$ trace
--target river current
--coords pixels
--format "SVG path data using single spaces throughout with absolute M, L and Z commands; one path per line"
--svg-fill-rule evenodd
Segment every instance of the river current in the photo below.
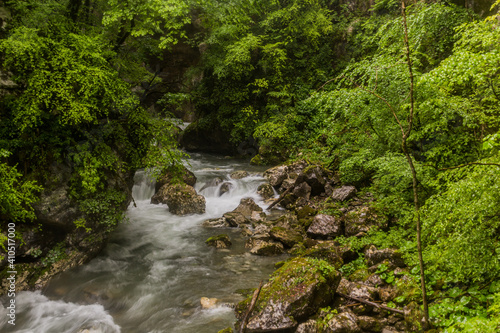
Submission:
M 87 264 L 58 275 L 42 292 L 19 292 L 16 299 L 17 309 L 16 327 L 7 324 L 6 309 L 0 305 L 0 332 L 37 333 L 213 333 L 232 325 L 235 320 L 233 309 L 222 303 L 234 303 L 244 299 L 236 290 L 255 287 L 273 271 L 274 264 L 283 257 L 259 257 L 250 255 L 244 247 L 245 239 L 238 229 L 207 229 L 200 225 L 206 219 L 219 217 L 237 207 L 242 198 L 251 197 L 262 207 L 266 206 L 256 192 L 258 186 L 264 182 L 261 168 L 249 166 L 247 162 L 202 154 L 192 154 L 188 167 L 197 177 L 196 190 L 206 198 L 206 213 L 202 215 L 177 216 L 169 213 L 167 205 L 152 205 L 149 200 L 154 193 L 154 185 L 143 170 L 136 173 L 133 194 L 137 207 L 131 204 L 126 213 L 127 219 L 114 232 L 103 253 Z M 233 244 L 230 249 L 218 250 L 206 246 L 205 239 L 222 233 L 228 234 Z M 199 190 L 207 183 L 219 176 L 232 184 L 231 191 L 219 196 L 220 185 Z M 222 305 L 209 309 L 203 309 L 200 304 L 201 297 L 217 298 Z M 236 170 L 250 171 L 250 176 L 239 180 L 230 179 L 229 175 Z

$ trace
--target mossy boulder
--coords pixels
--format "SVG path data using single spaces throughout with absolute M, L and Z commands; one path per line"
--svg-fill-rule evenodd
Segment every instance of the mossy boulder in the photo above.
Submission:
M 186 184 L 177 184 L 173 185 L 165 184 L 152 199 L 152 203 L 162 203 L 167 204 L 171 213 L 176 215 L 199 214 L 205 213 L 205 206 L 206 204 L 204 196 L 198 195 L 193 187 Z
M 378 214 L 374 208 L 367 206 L 361 206 L 348 212 L 344 216 L 345 232 L 345 236 L 349 237 L 352 236 L 358 236 L 366 234 L 370 229 L 376 226 L 381 227 L 385 225 L 386 220 L 384 216 Z
M 282 243 L 287 247 L 290 248 L 294 246 L 294 245 L 302 242 L 304 238 L 302 234 L 299 231 L 282 227 L 277 226 L 272 228 L 270 232 L 270 236 L 274 239 Z
M 247 326 L 247 332 L 271 332 L 289 330 L 296 328 L 299 322 L 306 319 L 331 302 L 341 277 L 339 272 L 325 261 L 311 258 L 294 258 L 286 263 L 273 274 L 269 282 L 263 286 L 256 304 L 250 316 Z M 247 311 L 250 300 L 249 299 L 239 303 L 236 308 L 236 314 L 241 319 Z
M 162 172 L 162 176 L 160 176 L 155 185 L 155 193 L 163 186 L 167 184 L 184 183 L 191 186 L 195 185 L 197 180 L 194 174 L 189 170 L 185 167 L 181 165 L 177 166 L 168 168 Z
M 264 200 L 274 197 L 275 193 L 273 188 L 270 183 L 265 183 L 263 184 L 262 184 L 258 187 L 257 192 Z
M 204 242 L 209 246 L 216 247 L 214 248 L 221 249 L 231 247 L 232 243 L 229 236 L 225 234 L 215 236 L 211 237 Z
M 255 255 L 266 256 L 270 256 L 282 254 L 284 253 L 284 247 L 282 243 L 273 240 L 269 240 L 260 238 L 250 238 L 245 247 L 250 247 L 250 253 Z
M 342 253 L 341 248 L 337 246 L 331 242 L 326 242 L 315 245 L 304 252 L 303 256 L 323 260 L 327 262 L 331 265 L 338 269 L 344 264 L 342 257 Z
M 396 249 L 392 249 L 388 248 L 384 249 L 378 249 L 373 245 L 365 250 L 365 258 L 368 266 L 374 266 L 386 260 L 391 264 L 390 266 L 400 267 L 404 267 L 406 266 L 402 257 L 401 252 Z
M 324 333 L 359 333 L 363 332 L 358 325 L 358 319 L 356 315 L 349 311 L 340 313 L 327 322 L 326 327 L 324 327 Z

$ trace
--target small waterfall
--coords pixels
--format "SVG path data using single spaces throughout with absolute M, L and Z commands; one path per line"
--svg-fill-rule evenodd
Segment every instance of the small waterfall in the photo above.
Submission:
M 146 170 L 138 170 L 134 176 L 134 185 L 132 189 L 132 194 L 133 198 L 137 201 L 150 200 L 154 194 L 155 190 L 155 180 L 151 177 L 149 175 Z

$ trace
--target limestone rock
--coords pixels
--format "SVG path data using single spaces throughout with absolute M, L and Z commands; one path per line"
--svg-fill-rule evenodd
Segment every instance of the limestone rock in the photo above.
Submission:
M 297 327 L 297 322 L 306 319 L 331 302 L 335 291 L 340 280 L 340 274 L 325 262 L 318 262 L 308 258 L 294 258 L 286 263 L 274 273 L 272 279 L 263 286 L 255 308 L 251 314 L 247 327 L 247 332 L 269 332 L 281 330 L 291 330 Z M 236 308 L 236 314 L 240 318 L 245 314 L 249 303 L 249 299 L 238 304 Z
M 176 182 L 183 182 L 188 185 L 194 186 L 197 180 L 194 174 L 184 166 L 180 166 L 177 168 L 169 168 L 164 171 L 162 176 L 158 180 L 155 185 L 155 193 L 162 187 L 167 184 L 172 184 Z
M 292 193 L 297 197 L 300 198 L 304 198 L 307 200 L 309 200 L 311 193 L 312 188 L 305 182 L 304 182 L 299 185 L 295 187 Z
M 272 228 L 270 232 L 270 236 L 274 239 L 282 243 L 287 247 L 290 248 L 294 246 L 296 244 L 302 242 L 304 238 L 302 234 L 296 230 L 284 228 L 282 227 L 277 226 Z
M 327 262 L 331 265 L 338 269 L 342 266 L 344 262 L 341 255 L 341 248 L 335 245 L 333 241 L 328 242 L 328 241 L 313 246 L 305 251 L 304 256 L 323 260 Z
M 295 333 L 317 333 L 318 331 L 318 327 L 317 323 L 314 319 L 311 319 L 301 324 L 297 327 Z
M 241 213 L 245 218 L 249 218 L 251 217 L 253 212 L 263 212 L 263 209 L 255 203 L 253 199 L 249 198 L 244 198 L 240 200 L 240 203 L 237 208 L 232 211 L 232 213 Z
M 269 256 L 278 255 L 284 253 L 284 249 L 283 245 L 279 242 L 274 241 L 270 240 L 268 241 L 260 239 L 253 239 L 252 241 L 252 245 L 253 245 L 250 251 L 251 254 L 263 256 Z
M 375 288 L 359 283 L 350 281 L 342 278 L 338 287 L 339 292 L 349 296 L 360 298 L 373 301 L 378 299 L 378 290 Z
M 361 328 L 357 325 L 358 319 L 352 312 L 342 312 L 330 320 L 326 325 L 325 332 L 330 333 L 360 333 L 362 332 Z
M 227 218 L 222 217 L 220 218 L 208 219 L 203 222 L 202 225 L 203 227 L 212 228 L 225 228 L 232 227 L 226 219 Z
M 249 176 L 249 173 L 246 171 L 236 171 L 232 173 L 231 173 L 230 177 L 233 179 L 241 179 Z
M 213 179 L 204 184 L 204 186 L 199 190 L 202 191 L 206 189 L 211 187 L 215 187 L 222 183 L 223 183 L 224 180 L 220 177 L 217 177 Z
M 376 318 L 368 316 L 359 316 L 358 319 L 358 326 L 365 332 L 373 332 L 378 333 L 382 332 L 383 328 L 385 325 L 385 323 Z
M 264 172 L 264 176 L 268 181 L 270 185 L 276 188 L 278 188 L 287 177 L 287 166 L 280 166 L 274 167 L 269 169 Z
M 231 227 L 241 227 L 242 225 L 249 224 L 250 220 L 245 217 L 242 213 L 238 212 L 228 212 L 223 215 L 223 217 L 229 225 Z
M 403 259 L 401 254 L 398 250 L 394 249 L 388 249 L 390 248 L 378 250 L 375 246 L 371 245 L 365 252 L 365 258 L 367 262 L 368 266 L 372 266 L 382 262 L 382 261 L 387 260 L 395 266 L 398 267 L 404 267 L 406 266 Z
M 231 246 L 232 244 L 228 235 L 224 234 L 219 235 L 211 237 L 204 242 L 209 246 L 216 247 L 214 248 L 220 249 L 227 248 Z
M 221 196 L 226 193 L 228 193 L 231 189 L 233 185 L 229 182 L 225 182 L 223 183 L 222 183 L 220 188 L 219 190 L 219 194 L 217 195 Z
M 325 185 L 327 184 L 326 171 L 320 166 L 310 166 L 303 170 L 303 179 L 311 188 L 311 196 L 315 196 L 319 195 L 325 191 Z
M 274 197 L 275 193 L 273 187 L 268 183 L 264 183 L 258 187 L 257 192 L 264 200 Z
M 362 206 L 354 210 L 350 211 L 344 215 L 345 231 L 345 235 L 348 237 L 357 235 L 361 233 L 367 233 L 371 227 L 378 225 L 379 227 L 381 224 L 381 218 L 376 214 L 372 208 L 366 206 Z
M 333 216 L 322 214 L 320 214 L 315 216 L 312 222 L 307 231 L 308 236 L 312 238 L 318 238 L 323 239 L 334 238 L 342 234 L 342 225 L 341 220 Z
M 200 302 L 202 309 L 212 309 L 216 307 L 216 302 L 217 304 L 218 300 L 217 298 L 213 298 L 201 297 Z
M 185 184 L 178 184 L 172 185 L 166 184 L 152 197 L 152 203 L 157 202 L 167 204 L 171 213 L 176 215 L 199 214 L 205 213 L 205 198 L 202 196 L 197 194 L 193 187 Z
M 333 190 L 331 197 L 333 200 L 342 202 L 347 200 L 353 198 L 357 192 L 356 188 L 353 186 L 343 186 L 341 187 Z

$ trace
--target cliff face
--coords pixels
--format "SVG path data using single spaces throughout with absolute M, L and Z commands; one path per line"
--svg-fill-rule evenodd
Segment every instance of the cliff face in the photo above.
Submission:
M 82 212 L 78 203 L 71 199 L 69 192 L 72 170 L 70 166 L 59 163 L 53 163 L 47 171 L 48 175 L 39 201 L 35 206 L 36 220 L 31 223 L 16 223 L 16 234 L 15 261 L 14 270 L 9 265 L 6 254 L 0 253 L 5 257 L 0 263 L 0 296 L 7 292 L 9 283 L 5 278 L 10 275 L 8 271 L 16 271 L 16 291 L 41 289 L 55 275 L 65 270 L 84 264 L 99 254 L 105 245 L 109 235 L 113 228 L 101 223 L 92 223 L 88 215 Z M 131 200 L 131 188 L 133 184 L 133 172 L 119 175 L 111 175 L 107 182 L 109 188 L 125 194 L 124 199 L 119 205 L 118 210 L 125 211 Z

